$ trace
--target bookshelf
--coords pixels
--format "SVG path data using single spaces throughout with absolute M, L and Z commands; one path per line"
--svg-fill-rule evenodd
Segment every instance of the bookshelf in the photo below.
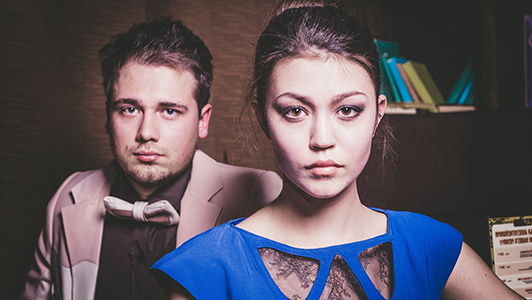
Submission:
M 410 59 L 425 63 L 446 99 L 470 57 L 478 59 L 477 111 L 473 112 L 442 114 L 389 115 L 397 141 L 393 146 L 398 155 L 396 168 L 385 173 L 381 166 L 380 153 L 374 151 L 367 166 L 358 181 L 361 197 L 366 205 L 423 213 L 450 224 L 463 233 L 465 241 L 475 249 L 487 263 L 491 265 L 487 217 L 526 214 L 532 213 L 531 199 L 532 163 L 532 109 L 525 108 L 524 49 L 523 15 L 532 15 L 532 0 L 452 0 L 439 2 L 419 0 L 350 0 L 360 17 L 376 32 L 377 38 L 398 43 L 400 54 Z
M 502 0 L 451 0 L 438 2 L 418 0 L 351 0 L 352 5 L 361 17 L 375 32 L 378 39 L 393 41 L 399 44 L 399 53 L 407 58 L 425 63 L 444 97 L 447 98 L 468 60 L 474 58 L 478 60 L 478 79 L 477 108 L 481 110 L 490 109 L 518 110 L 524 108 L 524 92 L 523 15 L 532 14 L 532 2 L 528 0 L 514 0 L 510 2 Z

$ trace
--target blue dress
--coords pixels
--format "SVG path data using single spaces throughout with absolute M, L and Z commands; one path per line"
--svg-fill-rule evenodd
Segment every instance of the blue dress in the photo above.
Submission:
M 254 234 L 235 226 L 244 219 L 234 220 L 214 228 L 195 237 L 161 259 L 152 268 L 152 272 L 166 291 L 173 281 L 177 281 L 197 299 L 386 299 L 440 299 L 443 289 L 461 251 L 462 235 L 450 226 L 421 214 L 374 209 L 386 214 L 388 218 L 388 228 L 385 234 L 363 241 L 322 248 L 304 249 L 291 247 Z

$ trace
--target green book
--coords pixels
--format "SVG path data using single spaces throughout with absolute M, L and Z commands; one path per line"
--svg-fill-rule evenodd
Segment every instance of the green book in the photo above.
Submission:
M 387 58 L 397 56 L 399 56 L 399 52 L 398 45 L 397 43 L 375 39 L 374 41 L 375 41 L 380 58 L 387 57 Z
M 376 46 L 379 53 L 379 60 L 381 72 L 381 82 L 380 93 L 386 96 L 387 100 L 390 102 L 395 102 L 400 101 L 399 93 L 396 86 L 392 76 L 387 66 L 386 59 L 393 56 L 397 56 L 399 52 L 398 48 L 398 44 L 393 42 L 385 41 L 375 39 Z

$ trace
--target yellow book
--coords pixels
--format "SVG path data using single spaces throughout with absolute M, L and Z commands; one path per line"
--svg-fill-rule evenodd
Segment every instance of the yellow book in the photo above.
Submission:
M 409 61 L 403 64 L 403 68 L 411 83 L 423 103 L 440 105 L 438 104 L 444 104 L 445 100 L 439 89 L 435 83 L 427 68 L 425 64 L 411 61 Z M 438 112 L 437 109 L 432 109 L 431 112 Z

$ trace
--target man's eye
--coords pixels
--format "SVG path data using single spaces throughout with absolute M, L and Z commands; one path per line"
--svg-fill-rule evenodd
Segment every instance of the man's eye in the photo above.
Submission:
M 122 113 L 127 114 L 132 114 L 136 113 L 137 109 L 134 107 L 126 107 L 122 109 Z
M 166 114 L 171 115 L 177 114 L 177 111 L 174 109 L 167 109 L 165 110 Z

